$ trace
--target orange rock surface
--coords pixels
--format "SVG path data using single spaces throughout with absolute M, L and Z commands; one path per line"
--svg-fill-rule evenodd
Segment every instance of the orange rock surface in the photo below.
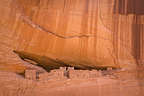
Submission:
M 119 68 L 119 67 L 123 68 L 130 69 L 136 68 L 137 64 L 139 67 L 143 62 L 143 53 L 144 49 L 143 42 L 143 29 L 144 17 L 143 15 L 144 11 L 142 6 L 143 0 L 137 0 L 135 4 L 135 0 L 0 0 L 0 49 L 0 65 L 6 65 L 7 67 L 7 62 L 10 67 L 18 63 L 19 60 L 13 55 L 12 51 L 14 50 L 21 51 L 47 57 L 54 59 L 58 59 L 67 63 L 70 65 L 76 64 L 75 65 L 81 64 L 81 66 L 88 65 L 93 67 L 102 66 L 111 66 Z M 19 70 L 24 68 L 22 64 L 20 64 L 20 68 L 17 64 Z

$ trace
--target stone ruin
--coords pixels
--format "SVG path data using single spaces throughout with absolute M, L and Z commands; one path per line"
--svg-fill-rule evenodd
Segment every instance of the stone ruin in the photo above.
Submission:
M 31 80 L 41 80 L 39 81 L 46 80 L 44 81 L 51 80 L 57 80 L 72 79 L 87 79 L 100 77 L 102 76 L 102 72 L 97 70 L 90 70 L 92 71 L 86 70 L 75 70 L 74 67 L 67 67 L 69 68 L 64 67 L 60 67 L 59 69 L 52 70 L 48 73 L 49 72 L 39 73 L 38 74 L 37 70 L 31 69 L 26 70 L 25 73 L 25 78 Z
M 70 68 L 69 72 L 68 70 L 69 74 L 69 78 L 72 79 L 87 79 L 101 77 L 102 76 L 102 72 L 101 71 L 93 70 L 92 71 L 86 70 L 75 70 Z M 68 67 L 68 69 L 69 69 L 69 68 Z
M 59 69 L 51 70 L 48 74 L 47 72 L 39 74 L 39 80 L 63 80 L 67 78 L 65 75 L 66 71 L 66 67 L 60 67 Z
M 33 69 L 28 69 L 26 70 L 25 71 L 25 78 L 31 80 L 37 80 L 37 76 L 38 76 L 37 70 Z
M 48 80 L 52 79 L 55 80 L 64 79 L 67 77 L 63 74 L 66 73 L 66 67 L 60 67 L 60 69 L 51 70 L 51 72 L 47 73 L 49 72 L 45 72 L 41 73 L 39 72 L 35 69 L 29 69 L 25 70 L 25 78 L 31 80 Z
M 38 72 L 38 70 L 34 69 L 27 69 L 25 72 L 25 78 L 31 80 L 37 80 L 41 81 L 46 80 L 44 81 L 51 80 L 58 80 L 73 79 L 92 79 L 105 76 L 110 78 L 114 78 L 116 77 L 118 78 L 123 77 L 123 73 L 127 74 L 126 73 L 125 71 L 118 71 L 118 72 L 114 70 L 111 68 L 106 68 L 108 69 L 104 71 L 98 70 L 75 70 L 74 67 L 60 67 L 59 69 L 55 69 L 50 71 L 51 72 Z M 129 77 L 129 74 L 128 75 Z

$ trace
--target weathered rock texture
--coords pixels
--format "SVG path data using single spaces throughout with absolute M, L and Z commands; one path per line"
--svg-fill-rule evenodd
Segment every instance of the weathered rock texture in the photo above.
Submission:
M 109 66 L 127 68 L 136 68 L 137 64 L 139 66 L 143 63 L 142 59 L 144 58 L 143 51 L 144 51 L 143 42 L 143 28 L 144 16 L 143 0 L 1 0 L 0 3 L 0 26 L 0 53 L 1 51 L 0 60 L 1 63 L 4 59 L 10 63 L 13 56 L 10 55 L 9 49 L 27 52 L 42 56 L 45 56 L 54 59 L 58 59 L 67 63 L 71 65 L 78 65 L 82 66 L 84 65 L 88 65 L 92 67 L 101 66 Z M 11 60 L 7 60 L 8 57 Z

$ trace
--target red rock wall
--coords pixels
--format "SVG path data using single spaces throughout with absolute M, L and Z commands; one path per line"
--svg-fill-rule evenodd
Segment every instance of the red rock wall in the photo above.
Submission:
M 10 4 L 1 6 L 1 10 L 3 10 L 3 14 L 0 15 L 2 24 L 6 26 L 7 29 L 11 31 L 8 35 L 12 37 L 13 39 L 12 47 L 13 49 L 27 52 L 59 59 L 72 64 L 78 64 L 80 63 L 93 66 L 112 66 L 130 68 L 135 68 L 136 63 L 137 63 L 143 59 L 143 27 L 144 17 L 141 11 L 141 14 L 136 13 L 137 11 L 133 11 L 129 12 L 131 7 L 120 7 L 123 6 L 132 6 L 133 2 L 129 0 L 68 0 L 14 0 L 11 2 L 7 0 L 0 0 L 1 4 Z M 136 3 L 139 4 L 144 1 L 140 0 Z M 140 6 L 139 10 L 143 10 Z M 137 6 L 133 8 L 138 9 Z

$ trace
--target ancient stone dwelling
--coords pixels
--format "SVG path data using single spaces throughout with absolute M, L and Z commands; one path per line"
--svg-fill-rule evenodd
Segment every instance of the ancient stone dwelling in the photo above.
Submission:
M 91 71 L 87 70 L 75 70 L 74 67 L 68 67 L 66 70 L 66 67 L 61 67 L 58 69 L 52 70 L 49 72 L 38 73 L 37 70 L 31 69 L 27 69 L 25 72 L 25 78 L 31 80 L 41 80 L 39 81 L 44 80 L 57 80 L 72 79 L 89 79 L 101 77 L 103 76 L 102 73 L 102 71 L 92 70 Z
M 144 96 L 144 0 L 0 0 L 0 96 Z
M 25 71 L 25 78 L 31 80 L 36 80 L 37 78 L 37 71 L 33 69 L 29 69 Z

